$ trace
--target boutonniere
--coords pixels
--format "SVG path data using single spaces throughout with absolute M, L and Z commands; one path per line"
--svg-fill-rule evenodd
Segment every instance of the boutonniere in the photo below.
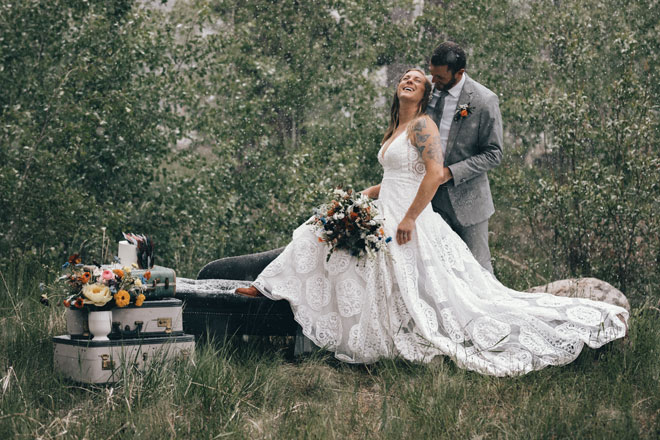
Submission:
M 469 103 L 467 104 L 463 104 L 458 106 L 455 112 L 454 119 L 455 121 L 459 121 L 461 119 L 467 118 L 472 112 L 475 109 Z

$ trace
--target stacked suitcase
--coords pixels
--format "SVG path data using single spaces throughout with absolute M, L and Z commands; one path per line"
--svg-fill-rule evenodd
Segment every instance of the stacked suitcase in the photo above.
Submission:
M 75 381 L 90 383 L 103 383 L 119 381 L 123 369 L 130 368 L 145 369 L 153 360 L 158 362 L 179 357 L 184 358 L 192 355 L 195 345 L 194 337 L 183 332 L 183 313 L 181 300 L 173 298 L 176 288 L 176 277 L 172 269 L 155 266 L 151 270 L 153 280 L 146 293 L 147 299 L 140 308 L 132 304 L 126 307 L 112 309 L 112 330 L 107 340 L 94 340 L 87 324 L 88 310 L 70 308 L 66 310 L 67 334 L 54 337 L 54 368 Z

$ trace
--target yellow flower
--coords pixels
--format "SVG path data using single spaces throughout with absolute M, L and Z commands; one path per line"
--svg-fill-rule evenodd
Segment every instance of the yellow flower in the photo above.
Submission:
M 135 305 L 138 307 L 142 306 L 143 303 L 146 298 L 144 294 L 139 294 L 136 299 L 135 301 Z
M 126 274 L 130 275 L 131 273 L 131 267 L 127 266 L 124 266 L 123 268 L 123 272 Z
M 130 301 L 130 297 L 129 293 L 125 290 L 119 290 L 114 296 L 115 302 L 118 307 L 124 307 L 128 305 Z
M 97 306 L 103 306 L 112 299 L 112 295 L 107 285 L 99 284 L 84 284 L 82 290 L 83 296 Z

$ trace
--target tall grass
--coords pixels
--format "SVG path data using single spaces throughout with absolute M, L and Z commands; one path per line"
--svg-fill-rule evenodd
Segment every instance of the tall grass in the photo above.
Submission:
M 285 343 L 259 339 L 244 342 L 238 338 L 223 341 L 199 340 L 195 354 L 188 360 L 154 363 L 144 371 L 121 369 L 117 383 L 102 386 L 77 384 L 54 373 L 52 335 L 64 333 L 63 308 L 55 304 L 45 308 L 38 303 L 38 284 L 49 276 L 45 270 L 33 271 L 26 265 L 17 264 L 2 273 L 0 280 L 0 438 L 433 438 L 657 438 L 660 434 L 660 313 L 650 305 L 634 308 L 628 342 L 617 341 L 599 350 L 585 350 L 575 362 L 562 368 L 550 368 L 517 378 L 492 378 L 461 370 L 448 359 L 437 359 L 429 365 L 412 364 L 401 360 L 388 360 L 364 367 L 344 364 L 321 352 L 298 359 L 290 359 Z

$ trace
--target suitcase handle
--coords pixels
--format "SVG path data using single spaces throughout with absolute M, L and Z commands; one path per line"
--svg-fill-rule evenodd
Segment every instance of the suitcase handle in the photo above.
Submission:
M 143 321 L 135 321 L 135 329 L 130 331 L 130 328 L 127 324 L 124 329 L 121 329 L 121 322 L 112 322 L 112 330 L 109 336 L 110 339 L 133 338 L 139 337 L 142 330 L 143 325 Z

